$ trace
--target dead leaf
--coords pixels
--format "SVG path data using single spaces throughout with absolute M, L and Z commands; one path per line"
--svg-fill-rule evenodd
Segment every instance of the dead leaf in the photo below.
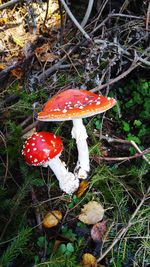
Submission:
M 48 51 L 50 47 L 48 43 L 46 43 L 41 46 L 36 48 L 35 51 L 36 56 L 39 54 L 43 53 Z
M 7 17 L 4 17 L 0 18 L 0 26 L 2 26 L 6 23 L 7 23 L 8 20 Z
M 92 227 L 91 232 L 91 236 L 93 240 L 97 242 L 102 241 L 102 239 L 107 230 L 107 225 L 106 227 L 107 222 L 108 221 L 104 220 L 101 222 L 97 223 Z
M 23 77 L 23 72 L 21 68 L 18 68 L 11 70 L 12 75 L 16 77 L 17 79 L 21 79 L 22 75 Z
M 59 57 L 57 57 L 57 56 L 52 53 L 47 53 L 49 52 L 45 53 L 41 56 L 40 61 L 43 62 L 52 62 Z
M 81 209 L 81 213 L 78 217 L 79 220 L 86 224 L 95 224 L 100 221 L 102 220 L 104 214 L 104 210 L 100 203 L 99 203 L 95 201 L 91 201 L 84 205 L 85 206 Z
M 60 245 L 63 241 L 59 240 L 55 240 L 52 252 L 52 254 L 55 254 Z
M 79 188 L 77 192 L 77 196 L 80 197 L 83 195 L 88 186 L 88 182 L 84 180 L 80 182 Z
M 95 257 L 91 254 L 89 253 L 85 253 L 82 257 L 82 266 L 85 267 L 97 267 L 97 261 Z
M 25 41 L 23 37 L 18 35 L 16 33 L 11 36 L 14 43 L 22 48 L 23 48 L 23 47 L 25 43 Z
M 59 223 L 62 218 L 62 214 L 61 212 L 57 210 L 52 210 L 54 211 L 50 212 L 44 217 L 43 222 L 43 226 L 46 228 L 51 228 L 55 226 Z
M 6 67 L 6 65 L 2 63 L 0 63 L 0 70 L 4 70 Z
M 36 132 L 36 128 L 35 127 L 33 128 L 26 133 L 22 136 L 23 139 L 27 139 L 31 136 Z
M 47 51 L 51 48 L 50 47 L 48 43 L 47 43 L 45 44 L 44 44 L 40 47 L 36 48 L 35 53 L 36 56 L 40 62 L 45 62 L 49 61 L 47 62 L 52 62 L 57 58 L 58 58 L 56 55 L 50 52 Z

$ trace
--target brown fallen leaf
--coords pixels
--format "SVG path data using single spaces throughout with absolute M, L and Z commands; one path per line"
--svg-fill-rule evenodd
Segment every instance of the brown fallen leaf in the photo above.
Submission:
M 12 75 L 16 77 L 17 79 L 21 79 L 22 75 L 23 77 L 23 72 L 21 68 L 18 68 L 11 70 Z
M 97 261 L 95 257 L 91 254 L 89 253 L 85 253 L 82 257 L 82 266 L 85 267 L 97 267 Z
M 0 63 L 0 70 L 4 70 L 6 67 L 6 65 L 2 63 Z
M 55 254 L 60 245 L 63 241 L 59 240 L 55 240 L 54 245 L 52 250 L 52 254 Z
M 91 236 L 94 241 L 98 242 L 102 241 L 102 239 L 107 230 L 107 222 L 108 221 L 104 220 L 100 222 L 95 224 L 92 228 L 91 231 Z
M 56 55 L 48 51 L 50 49 L 50 45 L 47 43 L 43 44 L 42 46 L 35 49 L 35 54 L 37 58 L 40 62 L 45 62 L 49 61 L 47 62 L 52 62 L 57 58 L 58 58 Z
M 104 210 L 100 203 L 99 203 L 95 201 L 91 201 L 84 205 L 85 206 L 81 209 L 81 213 L 78 217 L 79 220 L 86 224 L 95 224 L 100 221 L 102 220 L 104 214 Z
M 57 57 L 57 56 L 52 53 L 47 52 L 45 53 L 44 54 L 40 56 L 40 61 L 43 62 L 52 62 L 59 57 Z
M 88 182 L 84 180 L 80 182 L 79 188 L 77 192 L 77 196 L 80 197 L 84 194 L 85 191 L 88 187 Z
M 62 218 L 62 214 L 61 212 L 57 210 L 52 210 L 54 211 L 50 212 L 44 217 L 43 222 L 43 226 L 46 228 L 51 228 L 55 226 L 59 223 Z

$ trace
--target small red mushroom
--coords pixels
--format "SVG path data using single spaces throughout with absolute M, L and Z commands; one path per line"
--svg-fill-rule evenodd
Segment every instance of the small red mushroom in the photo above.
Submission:
M 115 99 L 109 97 L 105 97 L 101 95 L 98 95 L 89 91 L 83 90 L 73 89 L 69 89 L 55 95 L 49 100 L 46 103 L 42 111 L 38 115 L 38 120 L 45 121 L 60 121 L 73 120 L 72 137 L 76 139 L 77 146 L 78 150 L 78 160 L 77 165 L 75 169 L 75 172 L 78 178 L 86 179 L 90 169 L 88 148 L 86 138 L 87 140 L 87 133 L 85 127 L 82 122 L 82 118 L 90 117 L 91 116 L 104 112 L 109 109 L 113 107 L 116 103 Z
M 71 194 L 76 191 L 79 185 L 79 182 L 77 178 L 70 172 L 66 169 L 64 165 L 61 161 L 59 157 L 61 153 L 63 148 L 63 144 L 61 138 L 52 133 L 46 132 L 37 132 L 27 139 L 23 147 L 22 154 L 25 160 L 29 165 L 36 166 L 41 166 L 45 167 L 49 166 L 52 169 L 56 176 L 59 182 L 60 188 L 65 192 L 69 194 Z

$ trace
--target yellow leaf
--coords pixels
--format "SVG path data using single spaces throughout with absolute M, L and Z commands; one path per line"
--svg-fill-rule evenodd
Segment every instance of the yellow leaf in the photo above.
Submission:
M 24 46 L 24 39 L 20 36 L 16 35 L 12 35 L 13 42 L 19 46 L 22 47 Z
M 79 188 L 77 192 L 77 196 L 80 197 L 81 197 L 87 188 L 88 186 L 88 182 L 84 180 L 82 181 L 81 182 Z
M 50 212 L 44 217 L 43 222 L 43 226 L 46 228 L 51 228 L 55 226 L 59 223 L 62 218 L 62 214 L 61 212 L 57 210 L 54 210 Z
M 8 20 L 6 17 L 2 17 L 4 18 L 0 18 L 0 26 L 4 25 Z
M 97 263 L 96 259 L 93 255 L 89 253 L 85 253 L 82 257 L 82 266 L 85 267 L 97 267 Z
M 100 221 L 102 220 L 104 214 L 104 210 L 100 203 L 99 203 L 95 201 L 91 201 L 84 205 L 85 206 L 81 209 L 81 213 L 78 217 L 79 220 L 86 224 L 95 224 Z
M 6 68 L 6 65 L 2 63 L 0 63 L 0 70 L 2 70 Z

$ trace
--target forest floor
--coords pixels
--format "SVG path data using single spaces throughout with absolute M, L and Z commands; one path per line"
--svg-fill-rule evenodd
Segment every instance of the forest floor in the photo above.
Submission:
M 91 1 L 35 0 L 27 1 L 6 1 L 0 0 L 0 120 L 1 124 L 0 135 L 0 204 L 1 208 L 0 221 L 1 226 L 0 235 L 0 267 L 10 266 L 65 267 L 81 266 L 86 267 L 147 267 L 150 263 L 150 226 L 149 222 L 150 206 L 149 168 L 150 164 L 150 30 L 150 1 L 103 0 Z M 70 88 L 84 89 L 94 93 L 115 98 L 118 102 L 114 107 L 105 113 L 82 119 L 88 134 L 88 143 L 91 169 L 87 180 L 81 181 L 79 189 L 71 196 L 61 191 L 55 176 L 49 168 L 30 166 L 26 164 L 21 152 L 25 140 L 36 132 L 46 131 L 54 133 L 62 138 L 64 147 L 61 158 L 72 173 L 78 158 L 75 140 L 71 138 L 72 122 L 41 122 L 37 120 L 37 115 L 42 109 L 47 100 L 57 93 Z M 88 214 L 86 205 L 93 211 Z M 87 210 L 82 217 L 83 208 Z M 46 217 L 50 222 L 47 226 Z

